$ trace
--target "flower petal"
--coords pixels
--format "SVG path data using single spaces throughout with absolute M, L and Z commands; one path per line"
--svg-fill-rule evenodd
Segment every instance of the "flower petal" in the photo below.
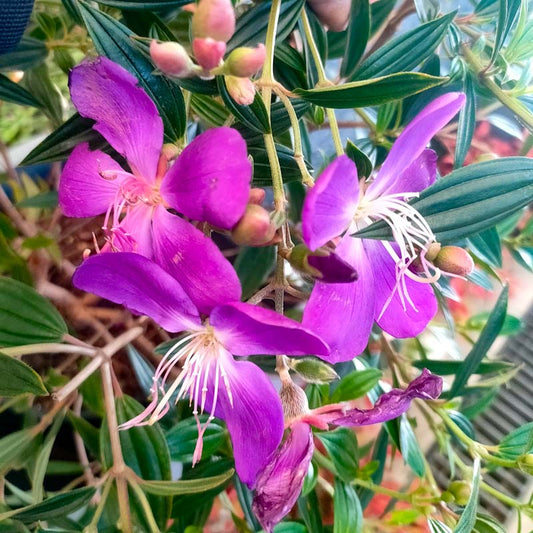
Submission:
M 316 282 L 305 309 L 302 322 L 304 326 L 318 335 L 326 341 L 331 348 L 330 356 L 322 358 L 332 363 L 350 360 L 361 353 L 367 345 L 374 318 L 374 279 L 371 265 L 368 260 L 360 240 L 345 234 L 336 250 L 337 254 L 355 268 L 358 274 L 358 280 L 350 283 L 330 283 Z
M 227 349 L 235 355 L 276 354 L 299 355 L 313 354 L 322 356 L 326 356 L 329 352 L 327 345 L 318 337 L 306 329 L 299 323 L 268 309 L 240 302 L 235 302 L 213 308 L 210 318 L 210 323 L 215 329 L 216 336 Z
M 118 231 L 122 232 L 127 238 L 123 241 L 119 239 L 114 239 L 113 244 L 117 251 L 138 253 L 150 259 L 153 257 L 152 232 L 152 220 L 154 208 L 150 206 L 140 203 L 129 210 L 118 226 Z M 158 209 L 164 209 L 160 207 Z
M 183 151 L 167 173 L 162 183 L 161 194 L 171 207 L 195 221 L 206 221 L 218 228 L 231 229 L 238 221 L 244 213 L 249 196 L 252 168 L 248 157 L 246 143 L 240 134 L 232 128 L 221 127 L 204 132 L 193 140 Z
M 297 423 L 292 426 L 287 438 L 268 465 L 258 476 L 252 506 L 254 512 L 266 533 L 271 533 L 274 526 L 286 516 L 295 504 L 301 491 L 305 477 L 307 473 L 314 449 L 313 437 L 309 425 L 305 423 Z
M 71 217 L 87 217 L 94 216 L 104 213 L 114 201 L 117 193 L 124 178 L 120 176 L 112 180 L 104 179 L 99 173 L 104 170 L 123 171 L 119 164 L 108 155 L 98 150 L 90 152 L 88 143 L 82 143 L 75 148 L 66 162 L 61 175 L 59 185 L 59 203 L 65 215 Z
M 264 469 L 282 439 L 284 423 L 281 402 L 275 389 L 263 371 L 253 363 L 244 361 L 236 362 L 229 353 L 227 358 L 220 362 L 226 374 L 231 394 L 230 398 L 226 387 L 220 378 L 216 408 L 216 416 L 225 420 L 232 442 L 236 470 L 242 482 L 250 487 L 254 486 L 258 472 Z M 211 409 L 214 387 L 214 372 L 211 372 L 207 395 L 207 411 Z
M 393 389 L 389 392 L 382 395 L 371 409 L 360 409 L 354 408 L 347 411 L 344 416 L 331 422 L 336 425 L 347 426 L 361 426 L 384 422 L 396 418 L 408 410 L 413 399 L 417 398 L 426 400 L 435 399 L 439 396 L 442 390 L 442 378 L 424 369 L 421 375 L 411 382 L 405 390 L 399 389 Z
M 160 208 L 154 211 L 153 228 L 154 260 L 177 280 L 201 312 L 207 314 L 217 305 L 233 301 L 239 301 L 241 294 L 241 286 L 236 273 L 229 261 L 224 257 L 213 241 L 187 221 Z
M 72 70 L 70 77 L 70 89 L 72 101 L 81 115 L 97 121 L 94 126 L 120 154 L 124 156 L 135 174 L 148 180 L 154 180 L 156 173 L 157 165 L 163 141 L 163 124 L 155 105 L 143 89 L 138 86 L 138 80 L 130 73 L 119 65 L 104 57 L 99 57 L 91 60 L 86 60 Z
M 305 243 L 311 250 L 315 250 L 340 234 L 348 227 L 357 207 L 359 192 L 357 169 L 354 162 L 344 155 L 337 158 L 330 164 L 326 168 L 317 179 L 315 184 L 308 192 L 304 202 L 302 214 L 302 232 Z
M 396 275 L 395 262 L 388 253 L 381 242 L 367 239 L 363 241 L 365 249 L 372 264 L 375 278 L 375 312 L 376 322 L 384 331 L 397 338 L 407 338 L 416 336 L 422 332 L 435 315 L 438 309 L 437 300 L 430 284 L 418 282 L 405 276 L 405 281 L 407 292 L 416 309 L 407 300 L 404 307 L 397 289 L 389 303 L 389 299 L 396 286 Z
M 394 144 L 382 166 L 376 178 L 368 188 L 365 195 L 369 198 L 374 199 L 384 194 L 388 194 L 398 187 L 402 190 L 406 189 L 400 185 L 396 185 L 396 181 L 404 179 L 403 172 L 424 151 L 432 137 L 454 117 L 465 102 L 465 94 L 458 92 L 450 92 L 435 99 L 418 114 L 403 131 Z
M 189 329 L 196 330 L 202 325 L 197 310 L 178 282 L 152 261 L 138 254 L 122 252 L 101 254 L 89 257 L 76 271 L 73 277 L 73 283 L 75 287 L 95 294 L 116 303 L 124 305 L 133 313 L 148 316 L 167 331 L 176 332 Z

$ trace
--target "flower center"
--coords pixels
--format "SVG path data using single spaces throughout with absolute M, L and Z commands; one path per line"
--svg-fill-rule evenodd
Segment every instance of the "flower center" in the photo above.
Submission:
M 204 329 L 190 334 L 181 339 L 164 355 L 155 372 L 151 389 L 152 400 L 149 406 L 139 415 L 121 426 L 121 430 L 140 425 L 151 425 L 162 418 L 169 410 L 169 404 L 171 400 L 176 403 L 187 395 L 197 423 L 198 431 L 198 440 L 193 456 L 193 465 L 201 459 L 203 434 L 214 417 L 219 396 L 220 386 L 224 386 L 230 405 L 233 406 L 233 399 L 229 381 L 223 365 L 224 359 L 228 356 L 228 352 L 215 336 L 212 327 L 208 326 Z M 202 424 L 199 417 L 205 411 L 209 392 L 211 392 L 209 414 L 206 422 Z M 167 388 L 166 385 L 173 370 L 180 363 L 181 369 L 179 374 Z

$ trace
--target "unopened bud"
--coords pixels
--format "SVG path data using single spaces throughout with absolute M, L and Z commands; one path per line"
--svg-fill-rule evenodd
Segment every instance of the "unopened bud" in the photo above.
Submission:
M 442 248 L 441 244 L 437 242 L 432 242 L 429 246 L 426 252 L 425 253 L 425 257 L 427 260 L 432 262 L 435 259 Z
M 345 30 L 348 24 L 351 10 L 351 0 L 308 0 L 308 4 L 317 16 L 321 23 L 328 27 L 332 31 L 337 32 Z
M 226 87 L 229 93 L 235 102 L 241 105 L 249 105 L 253 103 L 255 96 L 255 87 L 249 78 L 243 78 L 232 76 L 225 76 Z
M 235 30 L 235 14 L 231 0 L 200 0 L 195 9 L 192 20 L 192 29 L 194 37 L 205 38 L 211 38 L 217 41 L 227 42 L 231 37 Z
M 248 203 L 252 204 L 261 205 L 265 199 L 266 193 L 264 189 L 258 188 L 251 188 L 250 191 Z
M 211 38 L 195 38 L 193 41 L 192 46 L 195 58 L 198 64 L 207 71 L 209 71 L 219 66 L 224 56 L 226 48 L 226 44 L 222 41 L 218 41 Z
M 264 44 L 259 44 L 256 48 L 244 47 L 237 48 L 233 50 L 225 61 L 223 67 L 225 73 L 234 76 L 247 78 L 252 76 L 258 72 L 262 67 L 265 60 L 266 50 Z
M 444 272 L 460 276 L 465 276 L 471 273 L 474 268 L 474 263 L 467 251 L 459 247 L 453 246 L 444 246 L 438 253 L 433 262 L 433 264 Z
M 177 77 L 186 77 L 190 75 L 194 68 L 194 66 L 185 49 L 178 42 L 165 42 L 159 43 L 153 39 L 150 44 L 150 55 L 153 62 L 160 71 L 167 75 Z
M 518 458 L 517 462 L 519 469 L 529 474 L 533 474 L 533 454 L 527 454 Z
M 312 252 L 304 244 L 299 244 L 292 249 L 290 255 L 286 258 L 293 267 L 304 273 L 308 274 L 321 281 L 327 283 L 348 283 L 357 280 L 357 272 L 352 266 L 342 259 L 334 252 L 324 248 L 320 248 Z
M 254 204 L 248 204 L 244 214 L 232 230 L 231 236 L 235 244 L 253 246 L 261 246 L 270 242 L 274 238 L 276 231 L 276 227 L 271 220 L 268 212 L 261 206 Z
M 288 421 L 305 414 L 309 411 L 308 399 L 303 389 L 290 380 L 283 380 L 280 392 L 280 397 L 284 415 L 286 421 Z
M 10 71 L 7 75 L 7 76 L 12 82 L 17 83 L 18 83 L 23 79 L 24 75 L 24 71 L 18 70 L 14 71 Z
M 301 376 L 307 383 L 322 384 L 326 384 L 339 378 L 339 376 L 331 366 L 317 359 L 305 357 L 307 358 L 299 358 L 291 359 L 291 368 Z
M 162 148 L 161 153 L 167 160 L 167 161 L 171 161 L 175 159 L 179 156 L 180 152 L 179 148 L 176 144 L 172 143 L 165 143 Z
M 453 496 L 456 503 L 460 506 L 464 506 L 468 503 L 471 493 L 471 486 L 469 482 L 461 480 L 457 480 L 451 482 L 448 488 L 448 492 Z

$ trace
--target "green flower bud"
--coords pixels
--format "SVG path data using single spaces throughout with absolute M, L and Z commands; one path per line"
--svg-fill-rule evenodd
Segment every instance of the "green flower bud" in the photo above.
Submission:
M 471 493 L 471 485 L 469 482 L 462 480 L 457 480 L 451 482 L 448 488 L 448 492 L 452 495 L 456 503 L 460 506 L 464 506 L 468 503 Z
M 258 72 L 264 64 L 266 52 L 264 44 L 259 44 L 256 48 L 244 47 L 239 47 L 232 51 L 225 61 L 222 68 L 225 73 L 234 76 L 247 78 L 252 76 Z
M 339 378 L 338 375 L 331 366 L 317 359 L 311 358 L 296 358 L 291 360 L 291 368 L 301 376 L 307 383 L 326 384 Z

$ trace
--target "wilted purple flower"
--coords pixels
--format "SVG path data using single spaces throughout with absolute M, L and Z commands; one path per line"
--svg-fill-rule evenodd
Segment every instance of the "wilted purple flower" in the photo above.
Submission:
M 340 156 L 324 170 L 306 197 L 302 215 L 303 239 L 312 251 L 345 232 L 336 250 L 337 254 L 353 266 L 358 274 L 358 282 L 335 284 L 316 283 L 304 313 L 303 324 L 317 333 L 329 343 L 331 350 L 330 362 L 349 360 L 363 351 L 367 343 L 374 319 L 383 330 L 397 338 L 413 337 L 419 334 L 437 312 L 437 302 L 430 284 L 438 278 L 438 272 L 430 270 L 430 265 L 424 259 L 425 251 L 435 239 L 431 230 L 421 215 L 406 202 L 434 182 L 436 175 L 436 154 L 426 147 L 431 138 L 458 112 L 464 101 L 463 93 L 449 93 L 436 99 L 421 111 L 399 136 L 374 180 L 370 183 L 359 183 L 355 164 L 346 156 Z M 385 220 L 392 230 L 395 243 L 355 238 L 351 235 L 376 220 Z M 417 272 L 413 264 L 421 262 L 421 272 Z
M 219 301 L 240 299 L 240 286 L 234 270 L 212 241 L 187 221 L 168 212 L 167 206 L 195 221 L 205 221 L 218 228 L 231 229 L 244 213 L 249 197 L 251 170 L 245 142 L 236 130 L 229 128 L 216 128 L 199 135 L 183 150 L 174 164 L 168 169 L 168 158 L 163 155 L 163 124 L 155 105 L 132 74 L 105 57 L 82 62 L 70 75 L 71 99 L 81 115 L 96 120 L 94 127 L 127 161 L 129 169 L 125 170 L 113 158 L 101 151 L 90 151 L 87 142 L 77 146 L 66 163 L 59 183 L 59 202 L 66 216 L 87 217 L 106 213 L 104 225 L 108 249 L 119 251 L 133 251 L 154 259 L 174 275 L 203 312 L 207 312 Z
M 267 466 L 258 474 L 253 503 L 253 510 L 266 532 L 271 533 L 274 526 L 284 518 L 294 505 L 300 493 L 314 450 L 314 446 L 311 425 L 327 430 L 330 424 L 338 426 L 361 426 L 384 422 L 396 418 L 408 410 L 413 399 L 417 398 L 427 400 L 435 399 L 440 395 L 442 388 L 442 379 L 424 368 L 421 375 L 411 382 L 405 390 L 395 389 L 382 395 L 371 409 L 360 409 L 353 407 L 351 402 L 328 405 L 307 412 L 288 421 L 289 431 L 286 439 Z
M 151 403 L 143 413 L 129 422 L 124 427 L 154 423 L 166 413 L 170 397 L 177 393 L 178 400 L 188 394 L 195 417 L 204 412 L 209 413 L 208 421 L 202 427 L 198 421 L 199 437 L 194 456 L 195 463 L 201 458 L 202 435 L 210 421 L 216 416 L 225 420 L 233 443 L 236 470 L 243 482 L 253 487 L 258 472 L 264 467 L 281 441 L 283 430 L 283 414 L 279 398 L 273 386 L 263 372 L 251 362 L 234 360 L 233 355 L 278 354 L 302 355 L 312 353 L 326 355 L 329 349 L 323 341 L 294 321 L 269 310 L 248 304 L 232 301 L 215 306 L 205 320 L 201 319 L 199 310 L 183 289 L 178 281 L 152 261 L 138 254 L 121 252 L 102 254 L 90 257 L 78 268 L 73 278 L 74 285 L 126 307 L 135 313 L 147 315 L 169 332 L 187 332 L 186 336 L 176 343 L 161 360 L 154 376 Z M 178 365 L 182 368 L 179 376 L 165 389 L 171 373 Z

